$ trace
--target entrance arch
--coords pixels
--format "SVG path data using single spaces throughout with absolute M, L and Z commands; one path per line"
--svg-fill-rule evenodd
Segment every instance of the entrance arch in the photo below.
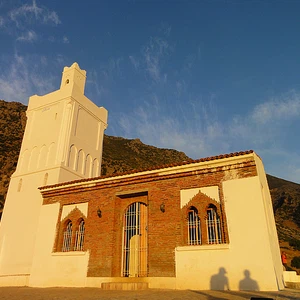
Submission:
M 148 272 L 147 271 L 147 255 L 148 251 L 147 234 L 148 217 L 147 211 L 147 207 L 145 203 L 139 202 L 134 202 L 127 208 L 124 214 L 123 223 L 123 240 L 122 263 L 122 276 L 127 277 L 146 277 Z

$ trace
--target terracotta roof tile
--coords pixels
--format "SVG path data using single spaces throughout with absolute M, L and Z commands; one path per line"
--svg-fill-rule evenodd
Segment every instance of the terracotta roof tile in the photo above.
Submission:
M 166 164 L 167 165 L 156 166 L 150 167 L 146 169 L 132 170 L 126 172 L 109 175 L 102 176 L 90 178 L 81 179 L 67 182 L 60 183 L 52 185 L 40 187 L 39 189 L 42 190 L 48 188 L 52 188 L 66 185 L 71 184 L 83 182 L 92 181 L 99 179 L 108 178 L 113 178 L 118 176 L 122 176 L 136 173 L 162 169 L 178 166 L 196 163 L 215 160 L 232 157 L 244 155 L 253 153 L 255 151 L 251 150 L 246 150 L 248 151 L 243 151 L 226 154 L 197 159 L 198 160 L 189 160 L 176 163 Z

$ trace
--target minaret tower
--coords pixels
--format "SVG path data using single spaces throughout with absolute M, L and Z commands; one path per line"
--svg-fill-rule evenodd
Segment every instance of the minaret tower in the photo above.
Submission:
M 101 171 L 102 150 L 104 131 L 107 126 L 107 110 L 102 107 L 98 107 L 84 95 L 86 76 L 86 71 L 80 69 L 76 62 L 70 67 L 64 67 L 60 89 L 43 96 L 30 96 L 27 112 L 27 121 L 16 171 L 11 178 L 0 227 L 0 277 L 6 277 L 10 285 L 25 285 L 28 280 L 32 264 L 36 234 L 42 202 L 42 197 L 37 187 L 79 179 L 99 176 Z

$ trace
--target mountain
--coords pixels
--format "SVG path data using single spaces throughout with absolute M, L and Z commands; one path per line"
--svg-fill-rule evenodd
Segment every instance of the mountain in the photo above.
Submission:
M 131 170 L 139 170 L 162 165 L 189 160 L 191 159 L 182 152 L 170 149 L 162 149 L 143 144 L 139 139 L 135 139 L 131 140 L 118 137 L 109 136 L 105 135 L 103 143 L 102 170 L 102 175 L 111 175 L 115 173 L 125 172 Z
M 19 103 L 13 102 L 6 102 L 0 99 L 0 211 L 2 212 L 4 202 L 10 178 L 16 167 L 19 153 L 21 145 L 23 134 L 26 123 L 26 111 L 27 107 Z
M 102 175 L 110 175 L 117 173 L 133 170 L 140 170 L 155 166 L 159 166 L 191 159 L 182 152 L 170 149 L 162 149 L 143 144 L 139 139 L 127 139 L 120 137 L 106 136 L 105 134 L 103 144 L 102 171 Z M 300 185 L 286 180 L 267 175 L 268 182 L 272 199 L 276 223 L 281 249 L 287 253 L 289 265 L 293 256 L 300 256 Z M 26 106 L 20 103 L 12 102 L 6 102 L 0 99 L 0 213 L 2 210 L 10 178 L 16 167 L 22 139 L 26 121 Z

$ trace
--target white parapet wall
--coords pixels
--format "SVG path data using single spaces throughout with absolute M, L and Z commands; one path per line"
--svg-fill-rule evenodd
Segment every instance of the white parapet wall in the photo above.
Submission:
M 220 290 L 259 290 L 272 291 L 284 288 L 282 271 L 281 273 L 275 270 L 282 268 L 279 254 L 279 259 L 274 258 L 273 253 L 280 253 L 278 245 L 277 246 L 272 243 L 273 237 L 273 227 L 270 229 L 267 215 L 272 214 L 272 206 L 269 199 L 265 199 L 261 182 L 258 175 L 255 177 L 230 180 L 223 182 L 223 189 L 228 228 L 229 238 L 228 244 L 177 247 L 175 252 L 176 260 L 176 276 L 177 280 L 176 285 L 177 289 Z
M 30 277 L 29 286 L 40 287 L 62 286 L 71 287 L 82 287 L 86 286 L 86 277 L 89 258 L 89 251 L 52 252 L 56 235 L 56 226 L 60 207 L 59 203 L 54 203 L 56 204 L 43 205 L 41 211 L 37 235 L 37 241 L 35 247 L 35 253 Z
M 285 283 L 290 282 L 300 283 L 300 275 L 296 275 L 298 274 L 294 271 L 285 271 L 283 272 L 284 280 Z

